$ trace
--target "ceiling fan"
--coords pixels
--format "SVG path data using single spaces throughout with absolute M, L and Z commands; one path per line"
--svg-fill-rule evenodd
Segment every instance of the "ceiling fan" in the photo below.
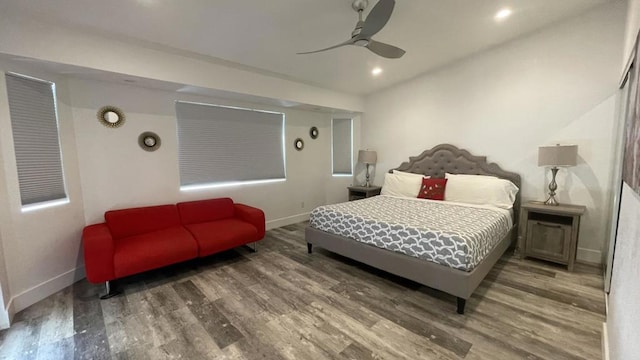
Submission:
M 373 7 L 366 19 L 363 21 L 362 17 L 363 11 L 368 7 L 369 0 L 353 0 L 352 7 L 358 14 L 359 19 L 354 30 L 352 31 L 350 39 L 342 43 L 323 49 L 308 52 L 296 53 L 299 54 L 308 54 L 320 52 L 348 45 L 352 45 L 364 47 L 378 55 L 387 58 L 401 58 L 405 53 L 405 51 L 395 46 L 372 40 L 371 37 L 380 31 L 386 24 L 390 18 L 395 4 L 395 0 L 379 0 L 377 4 Z

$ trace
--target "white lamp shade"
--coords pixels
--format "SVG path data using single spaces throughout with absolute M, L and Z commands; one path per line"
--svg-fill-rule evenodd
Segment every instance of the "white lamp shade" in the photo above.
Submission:
M 358 157 L 358 161 L 365 164 L 375 164 L 377 161 L 377 155 L 376 151 L 368 150 L 359 150 Z
M 543 146 L 539 147 L 538 158 L 538 166 L 575 166 L 577 163 L 577 159 L 578 145 L 558 145 L 560 144 L 552 146 Z

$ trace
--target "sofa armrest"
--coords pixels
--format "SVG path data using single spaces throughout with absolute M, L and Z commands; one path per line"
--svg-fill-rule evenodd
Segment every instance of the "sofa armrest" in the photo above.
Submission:
M 88 281 L 92 283 L 98 283 L 108 281 L 115 279 L 114 262 L 114 240 L 106 224 L 102 223 L 88 226 L 84 228 L 82 237 L 84 252 L 85 270 Z
M 258 232 L 258 240 L 262 239 L 265 234 L 265 217 L 264 212 L 260 209 L 246 205 L 242 204 L 234 204 L 235 216 L 253 225 L 257 228 Z

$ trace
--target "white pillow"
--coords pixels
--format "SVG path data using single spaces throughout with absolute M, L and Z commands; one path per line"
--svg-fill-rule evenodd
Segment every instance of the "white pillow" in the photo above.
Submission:
M 511 210 L 515 201 L 517 192 L 519 191 L 518 187 L 508 180 L 491 176 L 473 175 L 459 175 L 446 173 L 445 176 L 448 179 L 445 190 L 445 200 L 472 204 L 489 205 Z
M 392 170 L 393 174 L 398 175 L 411 177 L 418 178 L 422 181 L 422 178 L 430 178 L 430 176 L 426 176 L 421 174 L 412 173 L 399 171 L 397 170 Z
M 422 184 L 422 176 L 410 176 L 386 173 L 383 186 L 381 192 L 382 195 L 386 195 L 417 198 L 419 192 Z
M 491 175 L 483 175 L 463 174 L 457 174 L 445 173 L 445 178 L 448 178 L 448 176 L 464 177 L 471 178 L 491 178 L 495 179 L 499 177 Z

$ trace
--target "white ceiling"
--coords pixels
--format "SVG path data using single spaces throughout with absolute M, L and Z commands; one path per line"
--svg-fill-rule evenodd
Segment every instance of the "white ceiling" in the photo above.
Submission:
M 294 53 L 324 48 L 347 40 L 357 20 L 357 15 L 351 8 L 351 0 L 113 0 L 106 1 L 67 0 L 16 0 L 4 4 L 6 10 L 18 11 L 41 19 L 87 30 L 93 30 L 119 38 L 148 42 L 210 57 L 239 64 L 256 71 L 353 94 L 368 94 L 437 68 L 503 42 L 509 41 L 599 5 L 617 0 L 398 0 L 389 24 L 373 38 L 402 48 L 408 52 L 402 59 L 384 59 L 363 48 L 349 46 L 318 54 L 298 55 Z M 502 7 L 512 8 L 513 16 L 497 23 L 492 17 Z M 370 72 L 377 65 L 383 69 L 381 76 L 373 77 Z M 370 0 L 369 10 L 377 0 Z

